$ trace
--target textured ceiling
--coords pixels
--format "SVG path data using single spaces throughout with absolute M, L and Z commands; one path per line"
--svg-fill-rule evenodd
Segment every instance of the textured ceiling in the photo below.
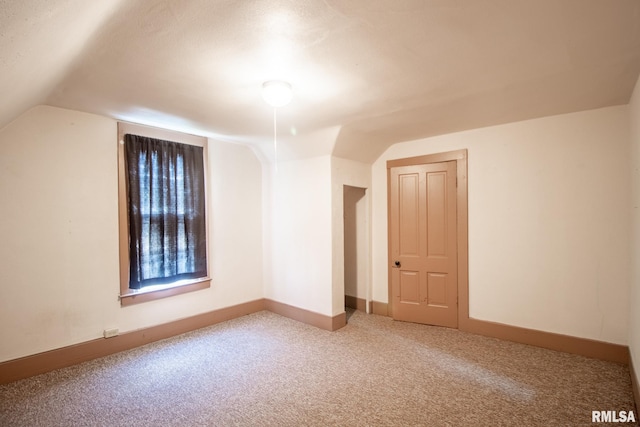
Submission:
M 640 72 L 640 0 L 309 0 L 305 1 L 145 0 L 36 0 L 0 1 L 0 127 L 33 105 L 48 104 L 250 144 L 267 159 L 272 156 L 273 115 L 260 96 L 262 81 L 284 78 L 294 86 L 294 100 L 278 112 L 278 131 L 285 158 L 334 153 L 339 156 L 369 162 L 394 142 L 543 116 L 627 103 Z

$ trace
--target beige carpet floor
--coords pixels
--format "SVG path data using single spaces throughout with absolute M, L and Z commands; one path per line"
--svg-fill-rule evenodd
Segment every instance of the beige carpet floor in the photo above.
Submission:
M 0 426 L 582 426 L 591 426 L 591 410 L 634 411 L 629 372 L 626 366 L 479 336 L 449 329 L 397 322 L 390 318 L 350 311 L 347 327 L 331 333 L 264 311 L 136 349 L 6 385 L 0 386 Z

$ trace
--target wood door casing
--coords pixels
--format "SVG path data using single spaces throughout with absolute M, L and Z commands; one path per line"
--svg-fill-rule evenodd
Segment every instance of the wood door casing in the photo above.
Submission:
M 456 328 L 458 324 L 458 313 L 456 185 L 456 161 L 394 167 L 390 168 L 390 195 L 389 204 L 391 291 L 391 314 L 394 319 Z

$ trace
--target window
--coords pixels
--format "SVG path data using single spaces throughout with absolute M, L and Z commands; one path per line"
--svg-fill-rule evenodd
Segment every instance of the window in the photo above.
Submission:
M 207 252 L 206 185 L 206 139 L 189 135 L 125 123 L 119 123 L 120 280 L 121 284 L 120 299 L 123 306 L 209 287 Z

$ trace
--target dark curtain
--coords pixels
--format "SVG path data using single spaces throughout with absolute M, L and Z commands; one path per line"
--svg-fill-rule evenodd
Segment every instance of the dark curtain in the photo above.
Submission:
M 139 289 L 145 286 L 171 283 L 178 280 L 207 277 L 206 248 L 204 181 L 203 148 L 191 145 L 128 134 L 125 137 L 125 153 L 127 165 L 128 206 L 130 249 L 130 288 Z

